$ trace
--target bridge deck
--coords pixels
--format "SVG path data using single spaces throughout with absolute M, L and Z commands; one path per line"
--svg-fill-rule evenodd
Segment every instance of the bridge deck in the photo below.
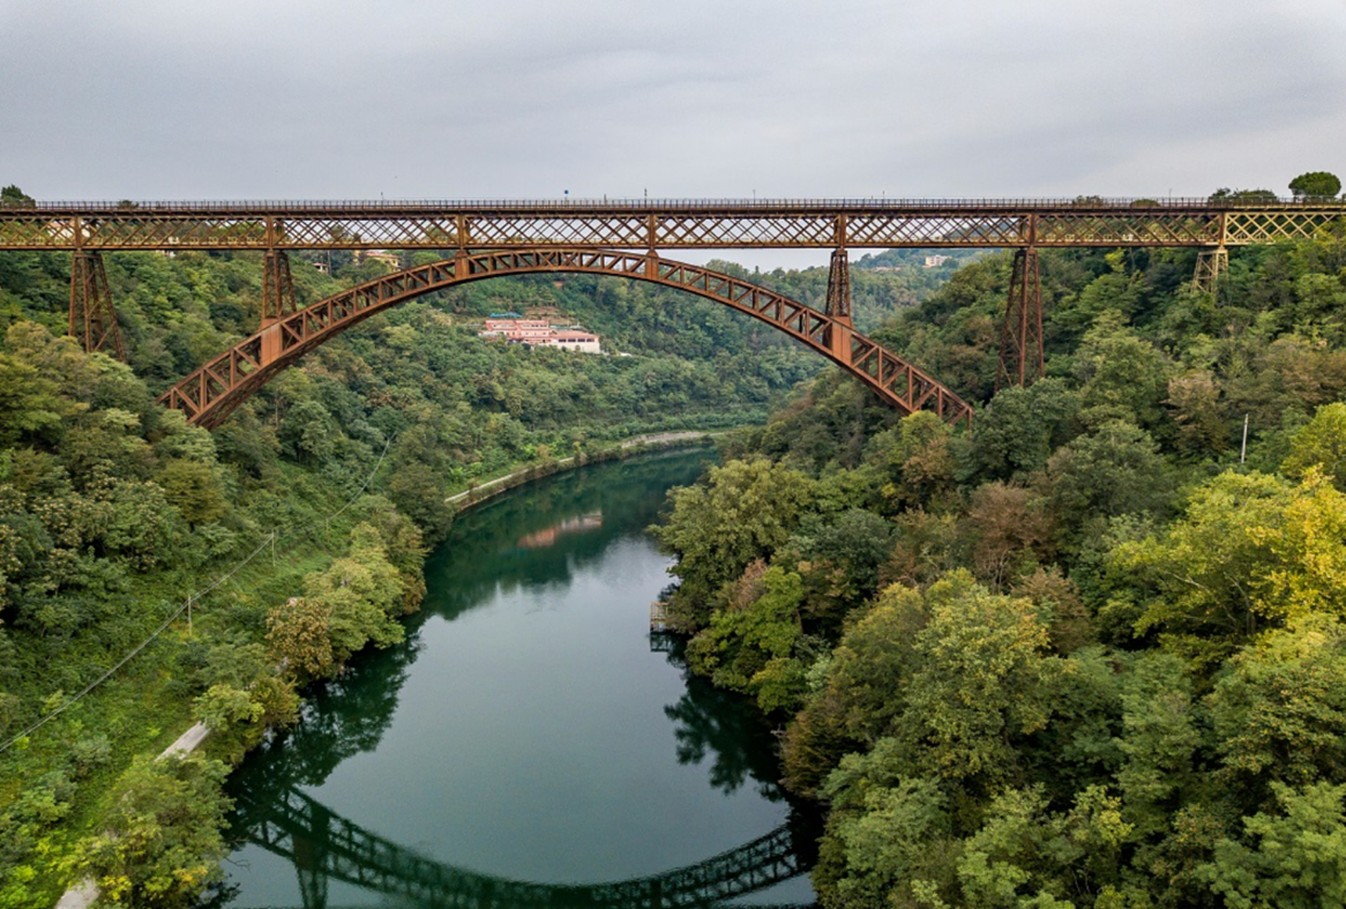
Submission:
M 1236 203 L 1191 199 L 928 199 L 598 200 L 312 201 L 53 202 L 0 209 L 0 250 L 345 249 L 511 249 L 558 245 L 628 249 L 837 248 L 973 248 L 1114 246 L 1199 247 L 1233 246 L 1310 237 L 1322 229 L 1346 224 L 1346 204 L 1341 201 Z

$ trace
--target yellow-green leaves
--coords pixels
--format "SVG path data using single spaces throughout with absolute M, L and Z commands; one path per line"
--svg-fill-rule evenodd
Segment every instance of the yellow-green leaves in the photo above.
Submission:
M 1346 617 L 1346 496 L 1332 487 L 1322 474 L 1311 468 L 1297 487 L 1269 475 L 1223 473 L 1194 491 L 1185 516 L 1162 535 L 1118 545 L 1110 557 L 1115 572 L 1125 573 L 1142 593 L 1144 608 L 1135 629 L 1140 633 L 1156 631 L 1202 662 L 1228 653 L 1237 643 L 1266 628 L 1288 626 L 1319 614 Z

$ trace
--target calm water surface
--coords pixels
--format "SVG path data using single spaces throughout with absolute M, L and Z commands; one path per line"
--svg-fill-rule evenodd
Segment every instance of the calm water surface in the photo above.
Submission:
M 770 736 L 747 706 L 687 677 L 676 655 L 655 650 L 648 631 L 648 605 L 668 583 L 668 559 L 656 552 L 643 529 L 656 519 L 668 487 L 693 481 L 705 456 L 682 454 L 585 469 L 508 495 L 460 519 L 451 538 L 426 564 L 429 593 L 402 646 L 367 656 L 312 700 L 299 727 L 251 756 L 230 783 L 239 808 L 223 904 L 234 907 L 327 906 L 629 906 L 776 903 L 807 906 L 814 898 L 793 845 L 810 837 L 773 782 L 778 774 Z

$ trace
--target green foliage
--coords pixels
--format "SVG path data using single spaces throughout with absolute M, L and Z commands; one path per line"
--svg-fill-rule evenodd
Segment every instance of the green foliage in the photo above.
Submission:
M 797 705 L 802 689 L 802 670 L 793 659 L 803 634 L 799 610 L 803 599 L 803 585 L 799 574 L 772 567 L 740 582 L 752 598 L 741 605 L 733 602 L 713 615 L 709 626 L 694 638 L 688 648 L 689 663 L 694 670 L 710 676 L 717 685 L 756 695 L 763 708 L 768 710 Z
M 1336 197 L 1341 191 L 1341 181 L 1336 175 L 1323 171 L 1307 172 L 1296 177 L 1289 184 L 1289 188 L 1296 199 L 1322 200 Z
M 104 899 L 115 905 L 144 906 L 188 906 L 204 884 L 218 876 L 217 862 L 227 852 L 220 831 L 229 803 L 219 789 L 227 769 L 221 763 L 197 758 L 171 757 L 156 761 L 137 759 L 119 783 L 113 805 L 106 819 L 107 830 L 87 841 L 82 866 L 98 880 Z
M 743 459 L 758 451 L 817 478 L 789 540 L 755 550 L 756 567 L 710 591 L 713 608 L 692 618 L 694 666 L 746 689 L 735 659 L 760 672 L 776 657 L 742 645 L 763 576 L 800 578 L 788 601 L 802 628 L 788 659 L 804 700 L 781 736 L 785 783 L 798 794 L 823 799 L 829 811 L 813 882 L 826 907 L 1087 906 L 1099 908 L 1342 905 L 1343 795 L 1346 791 L 1346 600 L 1346 508 L 1339 450 L 1346 426 L 1346 329 L 1341 318 L 1346 257 L 1337 238 L 1240 251 L 1215 304 L 1189 291 L 1191 254 L 1138 251 L 1042 255 L 1049 379 L 990 395 L 1007 260 L 991 256 L 963 269 L 932 299 L 876 334 L 986 403 L 968 440 L 917 416 L 898 423 L 868 418 L 822 379 L 757 433 L 742 435 L 730 451 Z M 1221 191 L 1213 199 L 1233 206 L 1262 204 L 1271 193 Z M 687 521 L 683 546 L 717 525 Z M 1247 415 L 1247 465 L 1233 462 Z M 885 537 L 891 554 L 873 560 Z
M 1043 469 L 1052 452 L 1074 436 L 1073 423 L 1079 408 L 1078 395 L 1069 390 L 1062 379 L 1047 378 L 1027 387 L 1011 386 L 998 392 L 977 420 L 976 441 L 972 456 L 978 470 L 987 478 L 1006 479 Z
M 1338 622 L 1319 620 L 1298 632 L 1280 630 L 1267 633 L 1255 645 L 1238 653 L 1216 681 L 1209 702 L 1217 750 L 1231 783 L 1249 788 L 1252 799 L 1266 797 L 1266 786 L 1277 780 L 1299 786 L 1322 780 L 1346 779 L 1346 632 Z
M 207 691 L 196 699 L 194 712 L 197 718 L 213 731 L 223 731 L 236 724 L 253 722 L 261 718 L 264 711 L 262 705 L 255 703 L 247 691 L 225 684 L 217 684 L 211 686 Z
M 1281 470 L 1286 476 L 1297 479 L 1302 477 L 1312 468 L 1316 467 L 1332 481 L 1338 490 L 1346 491 L 1346 403 L 1336 402 L 1318 408 L 1313 418 L 1292 437 L 1288 454 L 1281 463 Z
M 737 578 L 751 561 L 767 555 L 790 538 L 814 493 L 814 482 L 802 473 L 777 466 L 764 459 L 731 462 L 710 469 L 705 482 L 671 491 L 672 513 L 666 523 L 653 529 L 656 539 L 678 559 L 673 570 L 682 580 L 673 605 L 679 615 L 703 621 L 711 613 L 712 599 L 725 584 Z
M 1336 785 L 1322 782 L 1300 787 L 1273 783 L 1277 811 L 1259 813 L 1243 820 L 1243 837 L 1225 837 L 1215 844 L 1214 859 L 1197 869 L 1201 879 L 1233 909 L 1250 909 L 1255 906 L 1273 906 L 1300 909 L 1346 907 L 1346 784 Z
M 1346 498 L 1313 470 L 1297 488 L 1273 476 L 1224 473 L 1193 491 L 1185 517 L 1170 527 L 1164 536 L 1120 544 L 1111 555 L 1117 570 L 1129 575 L 1144 603 L 1137 631 L 1160 630 L 1171 643 L 1204 660 L 1222 657 L 1263 628 L 1298 623 L 1315 614 L 1346 617 L 1343 582 L 1346 578 Z
M 11 184 L 0 188 L 0 207 L 16 207 L 31 206 L 34 202 L 33 198 L 24 193 L 18 186 Z
M 1149 434 L 1130 423 L 1120 420 L 1109 420 L 1090 433 L 1077 437 L 1054 452 L 1047 462 L 1040 481 L 1065 545 L 1078 547 L 1084 538 L 1096 534 L 1107 519 L 1128 514 L 1159 512 L 1167 506 L 1172 492 L 1169 468 L 1159 454 L 1157 445 Z
M 1057 658 L 1047 654 L 1049 634 L 1028 601 L 989 593 L 964 573 L 954 573 L 932 586 L 925 595 L 930 618 L 915 638 L 916 667 L 908 681 L 907 705 L 893 732 L 909 745 L 913 766 L 921 773 L 954 780 L 995 782 L 1014 778 L 1017 762 L 1012 742 L 1043 728 L 1050 714 L 1053 682 L 1063 668 Z

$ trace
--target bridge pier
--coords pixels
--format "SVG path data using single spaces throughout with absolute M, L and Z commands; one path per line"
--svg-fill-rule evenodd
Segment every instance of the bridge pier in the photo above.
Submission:
M 1228 269 L 1228 249 L 1221 245 L 1217 247 L 1200 249 L 1198 253 L 1192 285 L 1194 291 L 1212 296 L 1216 295 L 1220 279 Z
M 851 300 L 851 286 L 847 251 L 843 246 L 833 251 L 829 268 L 829 275 L 825 314 L 853 328 Z
M 849 366 L 853 364 L 851 339 L 853 328 L 848 255 L 844 246 L 840 246 L 832 252 L 829 270 L 827 296 L 824 311 L 832 320 L 829 330 L 828 345 L 832 356 Z
M 1014 254 L 1007 307 L 1001 334 L 1000 351 L 995 390 L 1011 385 L 1026 386 L 1043 376 L 1045 363 L 1043 339 L 1043 320 L 1038 253 L 1035 246 L 1018 248 Z
M 109 289 L 103 261 L 99 252 L 80 248 L 72 252 L 68 334 L 79 341 L 86 352 L 102 351 L 120 360 L 125 360 L 125 354 Z M 78 233 L 82 228 L 77 224 L 75 229 Z
M 272 248 L 265 251 L 264 261 L 263 294 L 261 313 L 261 326 L 265 328 L 285 316 L 297 312 L 292 276 L 288 257 L 285 251 Z

